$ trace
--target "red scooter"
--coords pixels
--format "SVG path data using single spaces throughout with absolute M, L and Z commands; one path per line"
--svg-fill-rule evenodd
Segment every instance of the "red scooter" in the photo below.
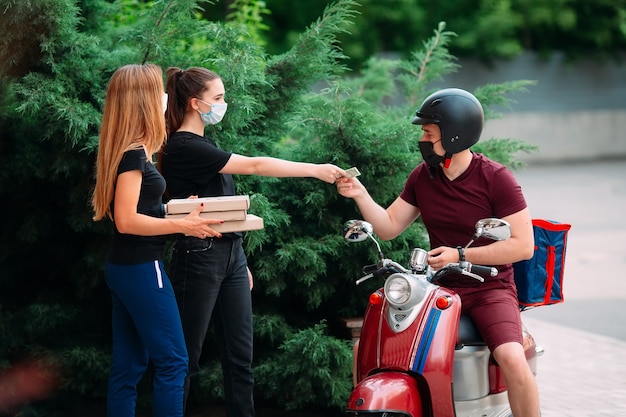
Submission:
M 437 280 L 449 273 L 457 273 L 482 282 L 486 276 L 495 276 L 498 271 L 494 268 L 472 264 L 466 261 L 450 264 L 436 272 L 427 265 L 427 252 L 420 248 L 413 249 L 408 269 L 391 260 L 385 259 L 369 223 L 359 220 L 350 220 L 344 226 L 344 237 L 349 241 L 373 240 L 376 244 L 380 259 L 377 264 L 364 267 L 363 272 L 367 274 L 356 282 L 358 284 L 373 277 L 384 278 L 384 287 L 371 294 L 355 356 L 355 387 L 350 396 L 346 410 L 347 416 L 406 417 L 512 417 L 508 401 L 504 377 L 470 318 L 461 314 L 461 298 L 450 289 L 436 285 Z M 494 240 L 504 240 L 510 238 L 510 225 L 503 220 L 490 218 L 477 221 L 475 233 L 466 248 L 481 236 Z M 524 327 L 524 346 L 529 366 L 536 375 L 536 358 L 543 352 Z

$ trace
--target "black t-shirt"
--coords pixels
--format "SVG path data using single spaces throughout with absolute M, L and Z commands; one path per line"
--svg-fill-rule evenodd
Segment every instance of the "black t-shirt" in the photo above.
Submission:
M 187 198 L 193 195 L 200 197 L 214 197 L 235 195 L 235 189 L 232 174 L 220 174 L 220 170 L 227 164 L 232 154 L 218 148 L 214 141 L 190 132 L 180 131 L 172 134 L 168 139 L 162 155 L 162 171 L 167 183 L 168 198 Z M 229 237 L 241 236 L 240 232 L 235 234 L 223 234 Z
M 164 217 L 162 206 L 162 197 L 165 190 L 165 180 L 153 164 L 147 157 L 143 149 L 138 149 L 125 152 L 118 167 L 117 175 L 130 171 L 137 170 L 142 171 L 142 181 L 137 209 L 137 213 L 159 218 Z M 137 264 L 157 260 L 162 260 L 166 241 L 166 236 L 142 236 L 120 233 L 115 226 L 113 243 L 108 255 L 109 262 L 116 264 Z M 113 215 L 113 201 L 111 209 Z
M 162 160 L 162 171 L 166 181 L 169 198 L 187 198 L 192 195 L 203 197 L 229 196 L 235 194 L 234 183 L 231 175 L 218 172 L 226 165 L 232 154 L 219 149 L 212 140 L 189 132 L 174 132 L 169 138 L 163 151 Z

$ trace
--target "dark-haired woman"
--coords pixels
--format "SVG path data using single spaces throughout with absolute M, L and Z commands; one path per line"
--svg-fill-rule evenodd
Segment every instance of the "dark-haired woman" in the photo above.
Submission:
M 187 237 L 176 240 L 173 251 L 171 275 L 181 316 L 189 357 L 189 373 L 185 386 L 185 399 L 188 394 L 190 378 L 198 373 L 200 357 L 210 321 L 213 320 L 223 370 L 227 416 L 232 417 L 249 417 L 254 415 L 252 362 L 253 344 L 251 295 L 252 275 L 248 268 L 240 233 L 224 233 L 221 237 L 202 239 Z M 280 177 L 313 177 L 331 184 L 346 172 L 331 164 L 316 164 L 295 162 L 269 157 L 249 157 L 222 150 L 211 139 L 204 136 L 205 125 L 220 123 L 227 109 L 224 84 L 216 73 L 202 67 L 193 67 L 186 70 L 171 67 L 167 71 L 166 90 L 169 96 L 169 105 L 166 115 L 169 138 L 163 150 L 161 170 L 168 184 L 168 192 L 171 198 L 228 196 L 236 194 L 232 174 Z

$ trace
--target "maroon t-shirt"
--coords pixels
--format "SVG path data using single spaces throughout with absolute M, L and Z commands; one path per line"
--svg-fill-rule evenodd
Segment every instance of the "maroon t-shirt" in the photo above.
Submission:
M 430 178 L 429 167 L 424 163 L 419 164 L 410 175 L 400 196 L 406 202 L 420 209 L 422 220 L 428 232 L 431 248 L 442 246 L 455 247 L 464 246 L 470 241 L 475 229 L 475 224 L 479 219 L 491 217 L 503 218 L 524 209 L 527 205 L 520 186 L 510 171 L 502 165 L 489 159 L 481 154 L 473 153 L 473 158 L 467 170 L 459 177 L 451 181 L 446 177 L 441 168 L 434 170 L 434 178 Z M 493 286 L 514 285 L 512 264 L 494 265 L 500 273 L 494 278 L 488 279 L 482 284 L 470 278 L 457 275 L 448 275 L 440 283 L 449 287 L 464 287 L 481 285 L 485 288 Z M 485 238 L 479 238 L 472 246 L 482 246 L 494 242 Z

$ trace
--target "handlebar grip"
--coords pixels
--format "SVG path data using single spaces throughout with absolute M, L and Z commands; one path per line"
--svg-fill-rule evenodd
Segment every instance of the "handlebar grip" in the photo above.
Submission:
M 480 276 L 487 277 L 489 276 L 494 277 L 498 274 L 498 270 L 494 267 L 483 266 L 481 265 L 476 265 L 472 264 L 468 271 L 469 272 L 473 273 Z

